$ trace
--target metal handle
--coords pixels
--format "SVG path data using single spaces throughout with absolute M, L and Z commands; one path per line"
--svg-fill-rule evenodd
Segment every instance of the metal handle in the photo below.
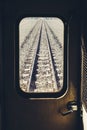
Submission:
M 69 114 L 73 112 L 78 110 L 78 106 L 76 101 L 71 101 L 67 103 L 67 111 L 61 111 L 61 114 L 64 116 Z

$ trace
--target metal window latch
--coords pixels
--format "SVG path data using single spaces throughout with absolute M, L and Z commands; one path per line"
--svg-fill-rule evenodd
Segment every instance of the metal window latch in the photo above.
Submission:
M 69 103 L 68 101 L 66 108 L 68 109 L 66 110 L 62 110 L 61 113 L 64 117 L 65 116 L 73 112 L 78 110 L 78 106 L 76 101 L 70 101 Z

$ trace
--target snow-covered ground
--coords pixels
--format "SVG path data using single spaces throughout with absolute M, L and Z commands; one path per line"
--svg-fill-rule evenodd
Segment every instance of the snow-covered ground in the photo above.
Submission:
M 50 26 L 57 37 L 60 43 L 62 43 L 63 46 L 64 40 L 64 26 L 63 21 L 58 18 L 51 18 L 53 19 L 49 19 L 47 20 L 46 18 L 46 20 L 49 26 Z
M 29 30 L 31 30 L 33 26 L 34 26 L 37 21 L 37 20 L 42 19 L 44 18 L 34 18 L 33 17 L 31 18 L 25 18 L 22 20 L 21 21 L 19 27 L 19 40 L 20 44 L 24 41 L 25 35 L 26 37 L 29 32 Z M 46 20 L 48 24 L 52 27 L 52 29 L 55 33 L 61 43 L 64 43 L 64 26 L 62 21 L 58 18 L 47 18 L 49 19 L 45 18 L 44 19 Z
M 31 18 L 25 18 L 21 20 L 19 26 L 19 39 L 20 45 L 24 40 L 26 36 L 27 36 L 29 32 L 33 27 L 37 21 L 37 19 Z

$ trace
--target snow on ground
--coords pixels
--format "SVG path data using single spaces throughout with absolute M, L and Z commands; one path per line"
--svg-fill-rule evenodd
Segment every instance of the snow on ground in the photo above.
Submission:
M 31 17 L 33 18 L 29 17 L 31 18 L 28 17 L 23 19 L 22 19 L 19 26 L 19 38 L 20 44 L 24 41 L 25 37 L 33 27 L 37 21 L 37 20 L 41 19 L 45 19 L 49 25 L 49 27 L 50 25 L 52 29 L 55 33 L 55 34 L 58 38 L 61 44 L 62 42 L 63 44 L 64 39 L 63 35 L 64 37 L 64 26 L 62 21 L 58 18 L 35 18 Z
M 50 19 L 46 19 L 46 20 L 48 24 L 52 29 L 54 33 L 57 37 L 60 43 L 63 44 L 64 42 L 64 25 L 62 21 L 58 18 L 52 18 Z
M 33 27 L 37 21 L 37 19 L 33 18 L 25 18 L 21 20 L 19 26 L 19 39 L 20 45 L 24 40 L 26 36 L 27 36 L 29 32 Z

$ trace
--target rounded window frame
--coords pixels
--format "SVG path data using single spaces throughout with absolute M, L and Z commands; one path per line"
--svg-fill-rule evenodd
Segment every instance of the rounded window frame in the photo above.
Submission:
M 15 86 L 17 93 L 21 96 L 25 98 L 34 98 L 38 99 L 39 97 L 39 99 L 46 98 L 53 99 L 51 98 L 55 99 L 53 98 L 59 98 L 63 97 L 67 93 L 69 85 L 69 25 L 64 18 L 57 16 L 32 16 L 28 15 L 26 16 L 19 17 L 16 19 L 15 30 L 15 44 L 14 42 L 15 46 L 14 44 L 15 48 L 15 67 L 14 69 L 15 73 L 14 71 L 15 75 Z M 63 22 L 64 26 L 64 50 L 63 55 L 64 53 L 63 71 L 64 69 L 63 76 L 63 85 L 62 89 L 58 92 L 43 92 L 37 93 L 39 92 L 35 93 L 37 92 L 33 93 L 27 93 L 21 90 L 20 86 L 19 77 L 19 25 L 22 19 L 23 21 L 23 19 L 27 17 L 53 17 L 58 18 Z

